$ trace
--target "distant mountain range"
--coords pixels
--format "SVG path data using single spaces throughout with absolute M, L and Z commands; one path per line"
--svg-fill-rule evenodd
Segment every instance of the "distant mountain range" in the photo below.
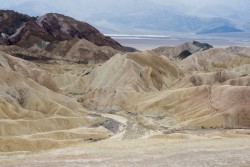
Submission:
M 71 1 L 61 0 L 59 4 L 58 1 L 42 0 L 27 0 L 22 2 L 13 0 L 11 5 L 4 5 L 1 7 L 11 9 L 34 16 L 40 16 L 46 13 L 53 12 L 61 13 L 87 22 L 99 28 L 103 33 L 126 34 L 146 34 L 179 33 L 191 33 L 200 34 L 221 33 L 242 32 L 247 30 L 249 23 L 242 20 L 242 15 L 240 20 L 235 13 L 244 14 L 244 10 L 240 12 L 230 8 L 224 12 L 223 5 L 222 7 L 210 6 L 207 9 L 205 5 L 200 4 L 201 7 L 196 7 L 193 12 L 182 6 L 176 7 L 170 5 L 166 6 L 149 0 L 121 0 L 114 3 L 114 0 L 107 0 L 100 2 L 99 0 L 83 1 L 73 0 Z M 210 15 L 208 10 L 212 9 Z

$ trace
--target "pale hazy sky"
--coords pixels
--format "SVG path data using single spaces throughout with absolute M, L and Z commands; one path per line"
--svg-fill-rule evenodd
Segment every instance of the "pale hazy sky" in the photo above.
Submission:
M 246 8 L 250 9 L 250 1 L 248 0 L 147 0 L 154 3 L 163 4 L 161 5 L 173 6 L 179 8 L 189 8 L 190 10 L 198 8 L 202 6 L 204 6 L 213 7 L 210 5 L 216 5 L 228 7 L 233 8 L 242 8 L 242 10 L 245 10 Z M 65 6 L 67 9 L 67 5 L 72 6 L 71 3 L 80 4 L 89 4 L 93 3 L 94 5 L 98 6 L 102 5 L 106 3 L 108 4 L 115 3 L 113 4 L 118 4 L 122 2 L 123 4 L 127 2 L 129 3 L 138 1 L 142 1 L 140 0 L 0 0 L 0 4 L 1 4 L 0 8 L 5 8 L 9 7 L 16 6 L 25 2 L 31 2 L 38 3 L 36 2 L 44 3 L 48 3 L 53 4 L 56 9 L 57 4 L 60 6 Z M 100 3 L 95 3 L 98 2 Z
M 250 11 L 250 0 L 146 0 L 155 3 L 157 3 L 162 5 L 171 6 L 179 10 L 181 10 L 187 12 L 191 12 L 204 6 L 208 8 L 209 9 L 210 7 L 213 13 L 213 8 L 217 8 L 221 9 L 222 14 L 224 11 L 223 12 L 224 8 L 225 10 L 229 8 L 240 10 Z M 38 3 L 49 6 L 51 11 L 49 12 L 57 12 L 56 9 L 58 7 L 64 10 L 71 9 L 69 10 L 74 10 L 74 4 L 77 9 L 79 3 L 79 7 L 80 6 L 84 4 L 91 5 L 91 7 L 96 6 L 97 8 L 103 6 L 111 4 L 122 4 L 124 5 L 127 1 L 128 3 L 139 2 L 137 1 L 143 2 L 143 0 L 0 0 L 0 8 L 11 8 L 20 4 L 21 4 L 25 3 L 23 2 Z
M 195 6 L 213 4 L 224 4 L 230 6 L 240 6 L 245 4 L 249 4 L 249 0 L 151 0 L 149 1 L 155 2 L 166 5 L 177 5 L 181 4 L 191 6 Z M 1 6 L 4 7 L 20 4 L 24 2 L 31 1 L 45 1 L 43 0 L 0 0 Z M 92 0 L 54 0 L 50 0 L 50 2 L 55 3 L 55 2 L 63 4 L 63 3 L 68 4 L 68 2 L 75 2 L 75 3 L 83 1 L 87 1 L 91 2 Z M 118 3 L 117 0 L 110 0 L 113 1 L 114 3 Z M 128 1 L 132 1 L 130 0 L 118 0 L 120 1 L 124 1 L 124 2 Z M 99 0 L 103 2 L 107 1 L 111 1 L 109 0 Z M 138 0 L 133 0 L 136 1 Z

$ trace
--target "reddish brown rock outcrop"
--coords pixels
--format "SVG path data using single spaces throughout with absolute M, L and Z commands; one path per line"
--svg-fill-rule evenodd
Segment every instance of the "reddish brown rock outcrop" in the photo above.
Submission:
M 130 48 L 124 47 L 110 37 L 104 35 L 98 30 L 92 26 L 85 22 L 79 21 L 74 19 L 70 17 L 59 14 L 53 13 L 46 14 L 43 16 L 37 18 L 22 14 L 13 11 L 7 10 L 0 10 L 0 30 L 1 36 L 0 43 L 6 45 L 17 45 L 22 47 L 29 48 L 35 46 L 42 48 L 46 47 L 49 43 L 54 42 L 76 39 L 85 39 L 98 46 L 109 46 L 119 51 L 135 51 Z

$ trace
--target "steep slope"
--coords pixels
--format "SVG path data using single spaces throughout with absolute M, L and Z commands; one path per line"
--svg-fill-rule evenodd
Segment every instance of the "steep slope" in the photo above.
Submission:
M 83 105 L 103 111 L 115 111 L 124 110 L 138 116 L 137 121 L 147 127 L 157 129 L 191 129 L 214 128 L 249 128 L 249 99 L 249 65 L 250 61 L 249 57 L 230 53 L 224 49 L 209 49 L 209 50 L 198 52 L 179 62 L 178 64 L 184 70 L 181 70 L 168 59 L 150 52 L 146 52 L 123 55 L 124 56 L 117 55 L 107 62 L 98 68 L 94 69 L 88 76 L 91 81 L 86 85 L 91 85 L 89 90 L 90 92 L 83 96 L 78 96 Z M 147 67 L 152 72 L 147 73 Z M 143 66 L 142 70 L 140 66 Z
M 37 23 L 42 27 L 48 32 L 53 35 L 56 39 L 60 41 L 74 38 L 85 39 L 99 46 L 110 46 L 115 49 L 120 50 L 125 50 L 122 46 L 111 38 L 107 37 L 102 34 L 96 29 L 87 23 L 78 21 L 72 18 L 59 14 L 50 13 L 43 16 L 37 18 Z
M 198 87 L 194 87 L 182 89 L 178 89 L 170 91 L 160 92 L 159 93 L 150 95 L 135 106 L 139 113 L 144 115 L 148 117 L 159 118 L 161 119 L 158 121 L 159 126 L 171 129 L 191 129 L 214 128 L 249 128 L 250 126 L 249 118 L 250 118 L 249 102 L 250 98 L 249 93 L 250 90 L 249 87 L 243 86 L 202 86 Z
M 185 69 L 186 70 L 190 71 L 211 72 L 215 72 L 220 71 L 224 69 L 227 69 L 237 67 L 245 64 L 249 64 L 250 63 L 250 59 L 248 56 L 237 54 L 232 53 L 226 50 L 227 49 L 213 48 L 215 49 L 210 49 L 206 51 L 196 53 L 180 62 L 179 65 Z
M 93 89 L 100 87 L 117 87 L 130 88 L 137 91 L 151 91 L 162 90 L 167 88 L 171 86 L 173 81 L 184 75 L 183 74 L 182 71 L 173 63 L 168 59 L 164 57 L 160 57 L 152 52 L 137 52 L 129 54 L 122 54 L 124 55 L 119 54 L 115 55 L 112 59 L 105 63 L 101 66 L 92 71 L 88 78 L 95 78 L 95 80 L 90 84 L 90 88 Z
M 145 126 L 153 127 L 155 129 L 169 129 L 173 130 L 180 129 L 196 129 L 219 128 L 249 128 L 250 112 L 249 108 L 250 100 L 249 86 L 250 84 L 250 58 L 244 54 L 232 53 L 224 49 L 213 48 L 211 49 L 195 53 L 187 58 L 182 60 L 177 63 L 184 73 L 184 76 L 180 76 L 178 80 L 172 85 L 171 90 L 168 89 L 164 91 L 148 93 L 143 95 L 131 96 L 130 105 L 126 110 L 140 116 L 139 117 L 138 121 Z
M 191 55 L 192 54 L 212 48 L 212 46 L 206 43 L 200 43 L 196 41 L 191 41 L 175 47 L 171 47 L 165 46 L 151 50 L 157 54 L 166 56 L 170 58 L 171 59 L 184 59 Z
M 11 35 L 15 33 L 17 29 L 21 27 L 22 25 L 28 21 L 30 21 L 34 19 L 27 15 L 26 15 L 11 11 L 12 10 L 4 10 L 6 11 L 1 10 L 0 15 L 1 20 L 0 25 L 0 32 L 5 34 L 7 35 Z
M 112 133 L 106 129 L 101 127 L 93 127 L 91 125 L 100 124 L 106 121 L 106 119 L 102 117 L 95 117 L 87 116 L 88 113 L 75 99 L 55 93 L 48 89 L 38 84 L 30 79 L 18 74 L 0 67 L 0 73 L 1 77 L 0 86 L 0 119 L 1 117 L 0 140 L 1 145 L 0 152 L 17 151 L 33 151 L 59 147 L 78 142 L 83 139 L 86 140 L 90 139 L 97 140 L 109 137 Z
M 151 52 L 134 52 L 136 53 L 118 54 L 113 57 L 108 61 L 99 67 L 94 68 L 90 73 L 91 74 L 85 76 L 86 80 L 87 90 L 86 94 L 78 97 L 84 106 L 93 107 L 99 110 L 107 111 L 111 111 L 113 110 L 117 111 L 124 107 L 126 108 L 129 104 L 132 96 L 140 94 L 146 92 L 152 92 L 164 90 L 170 88 L 175 81 L 180 77 L 184 76 L 183 72 L 172 62 L 168 58 L 159 56 Z
M 72 40 L 59 42 L 54 42 L 48 45 L 45 49 L 50 54 L 45 56 L 47 57 L 51 57 L 57 59 L 65 60 L 80 63 L 86 64 L 91 63 L 95 63 L 104 62 L 111 58 L 114 55 L 119 52 L 111 47 L 107 46 L 102 46 L 100 47 L 84 39 L 76 39 Z
M 0 22 L 1 27 L 0 32 L 2 35 L 1 39 L 2 43 L 7 45 L 12 44 L 28 48 L 35 46 L 41 48 L 46 47 L 50 42 L 61 41 L 76 39 L 85 39 L 98 46 L 109 46 L 117 50 L 122 51 L 133 51 L 133 49 L 121 46 L 118 42 L 109 37 L 105 36 L 95 28 L 87 23 L 79 21 L 74 19 L 60 14 L 50 13 L 37 18 L 32 18 L 28 16 L 12 11 L 1 10 L 0 13 L 3 16 Z
M 41 85 L 46 87 L 51 90 L 56 92 L 65 94 L 70 93 L 74 94 L 78 93 L 82 93 L 86 91 L 86 82 L 85 78 L 81 77 L 82 74 L 83 76 L 90 71 L 95 66 L 90 66 L 70 64 L 47 64 L 47 62 L 39 63 L 37 64 L 17 58 L 7 54 L 0 52 L 0 66 L 10 71 L 15 72 L 31 79 Z M 48 67 L 52 67 L 52 70 L 49 70 Z
M 0 152 L 19 151 L 35 151 L 60 147 L 64 147 L 70 144 L 78 143 L 84 141 L 94 141 L 109 138 L 113 133 L 103 126 L 109 119 L 100 115 L 92 114 L 94 113 L 88 111 L 80 105 L 75 98 L 67 96 L 65 95 L 84 92 L 86 88 L 84 78 L 82 78 L 73 72 L 67 72 L 70 65 L 66 66 L 65 72 L 56 73 L 56 65 L 52 65 L 54 73 L 52 73 L 48 70 L 41 69 L 42 64 L 37 64 L 17 58 L 11 56 L 0 52 L 0 74 L 1 78 L 0 85 L 0 126 L 0 143 L 2 146 Z M 88 68 L 80 65 L 75 72 L 88 70 Z M 63 70 L 63 65 L 60 65 L 60 71 Z
M 205 85 L 232 85 L 245 86 L 249 86 L 250 62 L 250 58 L 244 54 L 234 53 L 227 50 L 227 49 L 214 48 L 205 51 L 196 53 L 185 59 L 179 62 L 178 61 L 178 66 L 182 68 L 186 72 L 186 76 L 178 81 L 173 88 L 179 88 L 196 86 Z
M 225 48 L 229 51 L 235 53 L 237 53 L 245 55 L 250 56 L 250 48 L 248 47 L 233 46 L 229 46 L 231 47 Z
M 9 40 L 11 45 L 16 45 L 25 48 L 37 47 L 42 49 L 49 43 L 58 40 L 53 36 L 52 36 L 35 22 L 35 21 L 32 20 L 25 23 L 13 34 L 7 39 Z
M 161 117 L 161 119 L 158 123 L 158 127 L 164 127 L 172 129 L 181 129 L 214 128 L 249 128 L 250 113 L 249 106 L 250 98 L 249 94 L 250 78 L 250 60 L 248 56 L 246 56 L 247 52 L 239 54 L 235 49 L 231 52 L 225 49 L 214 48 L 193 54 L 187 58 L 178 62 L 178 66 L 185 72 L 185 76 L 181 78 L 173 85 L 172 90 L 149 95 L 136 105 L 137 112 L 148 117 Z
M 5 46 L 1 45 L 0 47 L 0 51 L 11 55 L 17 57 L 24 59 L 24 60 L 35 61 L 41 60 L 42 61 L 62 61 L 76 63 L 84 64 L 95 63 L 99 63 L 104 62 L 111 58 L 114 55 L 119 52 L 111 47 L 107 46 L 98 46 L 84 39 L 75 39 L 71 40 L 56 42 L 52 42 L 46 46 L 45 45 L 43 50 L 37 47 L 27 48 L 20 47 L 15 45 Z M 30 43 L 34 44 L 35 40 Z

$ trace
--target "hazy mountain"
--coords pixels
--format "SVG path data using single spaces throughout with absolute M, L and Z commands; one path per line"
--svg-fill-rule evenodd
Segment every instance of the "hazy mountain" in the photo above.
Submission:
M 34 16 L 41 15 L 50 12 L 62 13 L 69 16 L 85 21 L 101 29 L 102 32 L 107 33 L 125 33 L 129 34 L 144 33 L 166 33 L 177 32 L 200 33 L 213 33 L 234 32 L 238 32 L 242 29 L 247 29 L 249 23 L 245 22 L 239 22 L 237 18 L 239 16 L 238 11 L 230 5 L 226 6 L 219 3 L 203 3 L 197 1 L 189 2 L 183 2 L 182 0 L 178 0 L 174 3 L 169 3 L 168 1 L 136 0 L 123 0 L 116 2 L 113 0 L 98 1 L 98 0 L 87 1 L 71 0 L 73 1 L 60 0 L 60 4 L 58 1 L 40 0 L 24 0 L 20 1 L 13 1 L 10 3 L 3 3 L 2 8 L 6 8 L 29 14 Z

